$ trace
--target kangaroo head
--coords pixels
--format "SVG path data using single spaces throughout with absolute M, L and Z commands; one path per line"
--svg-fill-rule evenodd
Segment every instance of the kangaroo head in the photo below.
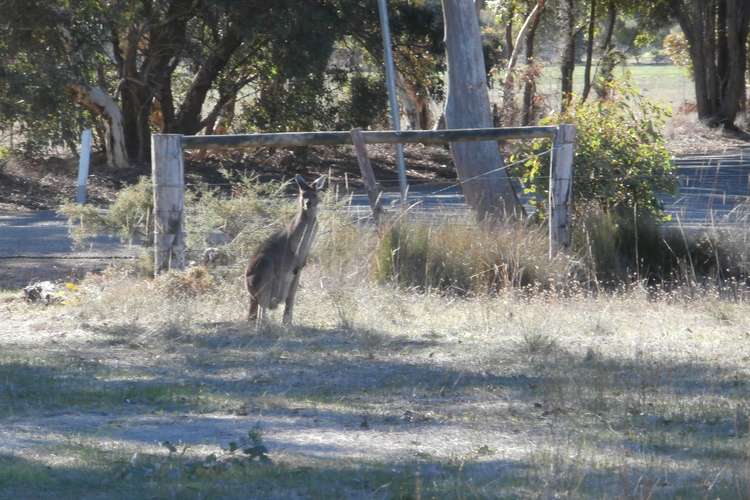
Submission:
M 314 216 L 317 212 L 317 205 L 319 200 L 318 196 L 318 192 L 323 189 L 326 179 L 325 175 L 321 176 L 312 183 L 312 185 L 308 184 L 301 175 L 296 175 L 295 180 L 299 188 L 299 199 L 302 212 L 309 214 Z

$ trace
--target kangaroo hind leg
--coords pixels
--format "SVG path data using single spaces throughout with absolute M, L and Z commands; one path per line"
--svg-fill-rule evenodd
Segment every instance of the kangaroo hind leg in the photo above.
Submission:
M 293 312 L 294 303 L 299 280 L 299 269 L 294 271 L 294 276 L 290 285 L 288 293 L 286 298 L 284 312 L 282 321 L 284 325 L 289 326 L 292 324 Z

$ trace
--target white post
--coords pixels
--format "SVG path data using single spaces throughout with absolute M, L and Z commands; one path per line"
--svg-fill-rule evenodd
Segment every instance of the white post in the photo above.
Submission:
M 170 269 L 184 269 L 185 264 L 184 197 L 184 171 L 181 135 L 177 134 L 153 134 L 151 142 L 152 174 L 154 197 L 154 274 Z
M 570 207 L 572 199 L 573 169 L 576 129 L 574 125 L 560 125 L 556 134 L 553 146 L 550 170 L 549 189 L 549 257 L 553 258 L 559 251 L 568 249 L 570 245 Z
M 400 113 L 396 95 L 395 76 L 395 72 L 392 54 L 391 40 L 387 9 L 386 0 L 378 0 L 379 14 L 381 25 L 381 32 L 383 40 L 386 78 L 389 97 L 392 126 L 395 131 L 400 131 Z M 397 161 L 401 200 L 403 206 L 406 202 L 408 187 L 405 171 L 405 166 L 403 144 L 400 143 L 396 145 Z
M 90 157 L 92 141 L 92 133 L 91 129 L 86 129 L 82 132 L 81 139 L 81 144 L 78 174 L 77 193 L 76 202 L 82 204 L 86 202 L 86 190 L 87 178 L 89 174 Z

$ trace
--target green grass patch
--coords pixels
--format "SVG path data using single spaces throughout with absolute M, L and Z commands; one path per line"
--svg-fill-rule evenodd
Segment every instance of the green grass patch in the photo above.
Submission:
M 0 417 L 17 416 L 41 411 L 45 412 L 122 409 L 131 405 L 145 405 L 164 411 L 188 409 L 199 412 L 215 411 L 221 408 L 228 396 L 214 394 L 208 387 L 195 383 L 183 384 L 176 382 L 165 383 L 151 380 L 142 380 L 113 379 L 109 369 L 94 361 L 33 359 L 13 358 L 0 359 Z
M 630 64 L 625 67 L 618 67 L 613 74 L 618 80 L 629 74 L 632 82 L 641 92 L 646 97 L 661 104 L 670 105 L 674 111 L 685 101 L 695 102 L 694 82 L 682 67 L 671 65 L 646 65 Z M 538 85 L 539 92 L 544 95 L 548 95 L 550 99 L 559 99 L 560 85 L 560 68 L 549 66 L 544 68 Z M 573 88 L 575 94 L 581 95 L 583 88 L 584 65 L 575 65 Z

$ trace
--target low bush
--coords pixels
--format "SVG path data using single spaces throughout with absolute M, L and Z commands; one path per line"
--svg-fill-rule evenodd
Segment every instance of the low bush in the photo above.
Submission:
M 288 183 L 274 181 L 261 183 L 253 176 L 237 175 L 224 171 L 224 177 L 233 185 L 230 194 L 200 186 L 186 195 L 186 219 L 187 245 L 193 258 L 199 256 L 206 248 L 223 244 L 227 255 L 233 258 L 244 258 L 250 255 L 262 239 L 284 226 L 291 218 L 295 209 L 294 201 L 287 193 Z
M 676 187 L 676 179 L 672 167 L 671 156 L 665 146 L 663 132 L 665 120 L 669 115 L 667 110 L 641 96 L 637 89 L 625 82 L 611 83 L 612 99 L 591 101 L 571 105 L 566 112 L 551 116 L 542 121 L 543 125 L 576 124 L 575 172 L 573 190 L 575 207 L 588 207 L 593 204 L 606 211 L 636 208 L 640 212 L 662 217 L 662 208 L 658 197 L 659 193 L 672 192 Z M 549 141 L 539 140 L 521 154 L 537 153 L 517 167 L 515 173 L 523 179 L 529 192 L 534 194 L 538 217 L 545 218 L 549 179 L 549 155 L 538 155 L 549 147 Z
M 106 212 L 91 205 L 85 205 L 70 203 L 64 205 L 57 211 L 69 218 L 71 236 L 76 244 L 82 245 L 87 239 L 103 233 L 114 234 L 131 243 L 135 241 L 151 246 L 153 239 L 153 190 L 151 180 L 142 176 L 136 184 L 123 188 Z

